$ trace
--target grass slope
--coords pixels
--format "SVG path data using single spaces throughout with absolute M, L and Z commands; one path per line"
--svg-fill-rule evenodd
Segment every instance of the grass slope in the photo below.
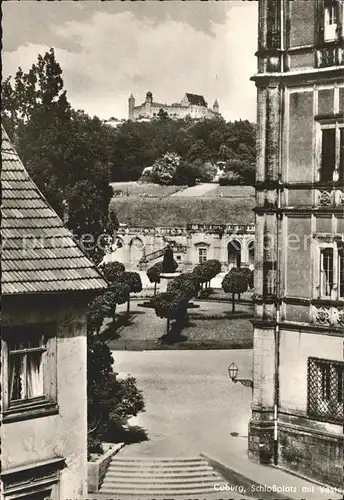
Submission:
M 130 226 L 156 227 L 159 226 L 184 226 L 187 224 L 226 224 L 231 223 L 241 225 L 248 225 L 254 223 L 254 218 L 253 209 L 255 205 L 255 199 L 252 197 L 240 198 L 220 198 L 172 197 L 156 198 L 114 197 L 111 202 L 110 209 L 116 213 L 119 221 Z

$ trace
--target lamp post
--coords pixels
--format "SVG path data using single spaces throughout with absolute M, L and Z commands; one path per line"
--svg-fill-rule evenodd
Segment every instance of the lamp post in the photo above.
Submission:
M 243 385 L 247 387 L 251 387 L 253 390 L 253 380 L 249 379 L 241 378 L 237 378 L 237 377 L 239 370 L 236 364 L 234 362 L 229 365 L 228 370 L 229 378 L 235 383 L 239 382 Z

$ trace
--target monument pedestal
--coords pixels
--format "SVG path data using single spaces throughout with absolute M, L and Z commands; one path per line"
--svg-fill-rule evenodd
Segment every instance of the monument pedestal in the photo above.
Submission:
M 180 275 L 180 273 L 179 272 L 175 272 L 173 273 L 161 273 L 160 276 L 160 280 L 159 293 L 163 293 L 167 292 L 167 289 L 168 283 L 176 277 Z

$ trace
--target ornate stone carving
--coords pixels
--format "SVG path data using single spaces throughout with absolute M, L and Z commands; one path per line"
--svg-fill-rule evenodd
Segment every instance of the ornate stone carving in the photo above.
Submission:
M 338 201 L 338 205 L 343 206 L 344 204 L 344 191 L 342 190 L 338 190 L 337 193 L 338 199 L 337 197 Z
M 315 322 L 321 325 L 330 325 L 331 323 L 331 313 L 330 308 L 322 307 L 318 308 L 315 308 Z
M 335 307 L 317 307 L 313 306 L 313 317 L 315 322 L 320 325 L 327 326 L 344 327 L 344 309 L 339 309 Z
M 336 326 L 344 327 L 344 309 L 339 310 L 334 308 L 334 314 Z
M 318 192 L 318 205 L 323 206 L 331 206 L 332 204 L 332 200 L 333 192 L 330 190 L 321 190 L 319 191 Z

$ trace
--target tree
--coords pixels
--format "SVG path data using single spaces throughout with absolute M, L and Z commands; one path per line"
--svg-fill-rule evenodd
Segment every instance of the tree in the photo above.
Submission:
M 167 292 L 177 297 L 183 298 L 181 302 L 178 315 L 176 319 L 179 323 L 183 324 L 187 323 L 188 319 L 187 309 L 189 301 L 193 298 L 197 296 L 200 290 L 201 286 L 200 282 L 196 274 L 190 273 L 184 273 L 174 278 L 170 283 L 169 281 L 167 288 Z
M 200 289 L 200 282 L 196 274 L 190 273 L 183 273 L 176 277 L 170 282 L 168 283 L 167 292 L 176 295 L 177 293 L 181 293 L 184 296 L 189 299 L 189 300 L 197 295 Z
M 171 184 L 176 172 L 177 167 L 180 163 L 180 158 L 177 154 L 173 153 L 166 153 L 161 157 L 156 160 L 153 166 L 152 172 L 152 176 L 155 182 L 159 184 L 164 184 L 166 185 Z
M 183 294 L 177 293 L 173 293 L 166 292 L 157 294 L 152 300 L 152 304 L 155 310 L 156 316 L 167 319 L 166 334 L 169 335 L 170 331 L 170 321 L 178 318 L 182 310 L 184 310 L 188 300 Z
M 89 305 L 87 317 L 87 329 L 88 335 L 92 335 L 95 333 L 99 336 L 100 329 L 107 314 L 108 306 L 104 298 L 103 293 L 92 300 Z
M 198 171 L 196 163 L 189 163 L 185 161 L 181 161 L 177 167 L 173 179 L 173 185 L 184 185 L 193 186 L 196 184 L 196 180 L 198 176 Z
M 142 283 L 141 278 L 139 273 L 135 272 L 127 272 L 129 271 L 122 273 L 121 277 L 129 288 L 129 291 L 127 305 L 127 314 L 129 314 L 130 310 L 130 294 L 133 293 L 138 293 L 142 291 Z
M 129 286 L 125 281 L 122 274 L 122 276 L 118 277 L 116 281 L 110 286 L 109 291 L 104 293 L 104 298 L 106 305 L 106 313 L 107 317 L 111 317 L 114 322 L 117 305 L 123 304 L 129 300 L 130 290 Z
M 111 168 L 110 153 L 114 130 L 102 124 L 101 120 L 95 117 L 91 118 L 83 112 L 72 110 L 67 98 L 62 77 L 62 69 L 56 60 L 54 50 L 52 49 L 43 56 L 39 55 L 37 61 L 26 74 L 20 67 L 13 82 L 11 76 L 3 83 L 4 97 L 2 105 L 2 118 L 16 144 L 18 152 L 30 174 L 51 205 L 72 231 L 87 254 L 98 263 L 105 250 L 102 240 L 103 232 L 111 230 L 111 224 L 108 218 L 108 208 L 112 193 L 109 182 Z
M 132 377 L 128 377 L 124 379 L 118 379 L 116 374 L 113 370 L 113 358 L 109 347 L 105 344 L 101 342 L 89 342 L 87 356 L 87 383 L 88 405 L 88 452 L 102 452 L 101 442 L 106 439 L 107 441 L 116 442 L 122 438 L 123 434 L 123 426 L 126 425 L 129 418 L 136 415 L 145 409 L 144 400 L 142 391 L 138 390 L 136 384 L 136 380 Z
M 217 173 L 217 168 L 215 164 L 208 160 L 209 161 L 203 161 L 199 158 L 195 160 L 193 164 L 193 168 L 196 174 L 197 179 L 198 179 L 202 182 L 209 182 L 213 181 L 214 178 Z
M 236 268 L 232 268 L 225 276 L 222 282 L 222 287 L 225 293 L 232 293 L 232 312 L 235 312 L 235 294 L 239 294 L 243 293 L 247 290 L 248 284 L 247 279 L 244 274 L 239 272 Z
M 215 276 L 221 272 L 221 262 L 215 259 L 211 259 L 195 266 L 193 272 L 199 279 L 200 283 L 204 283 L 208 284 Z
M 147 269 L 146 273 L 151 283 L 154 283 L 154 297 L 156 294 L 156 287 L 160 282 L 160 275 L 162 271 L 162 261 L 154 264 L 154 265 Z
M 114 283 L 118 278 L 120 276 L 125 272 L 125 266 L 121 263 L 117 261 L 112 261 L 114 262 L 110 262 L 103 264 L 102 268 L 102 272 L 106 280 L 110 283 Z
M 162 108 L 160 108 L 160 109 L 157 116 L 162 120 L 166 120 L 168 117 L 168 113 Z
M 252 289 L 253 288 L 253 284 L 254 272 L 247 267 L 242 267 L 237 270 L 237 272 L 238 272 L 246 279 L 248 284 L 248 288 Z

